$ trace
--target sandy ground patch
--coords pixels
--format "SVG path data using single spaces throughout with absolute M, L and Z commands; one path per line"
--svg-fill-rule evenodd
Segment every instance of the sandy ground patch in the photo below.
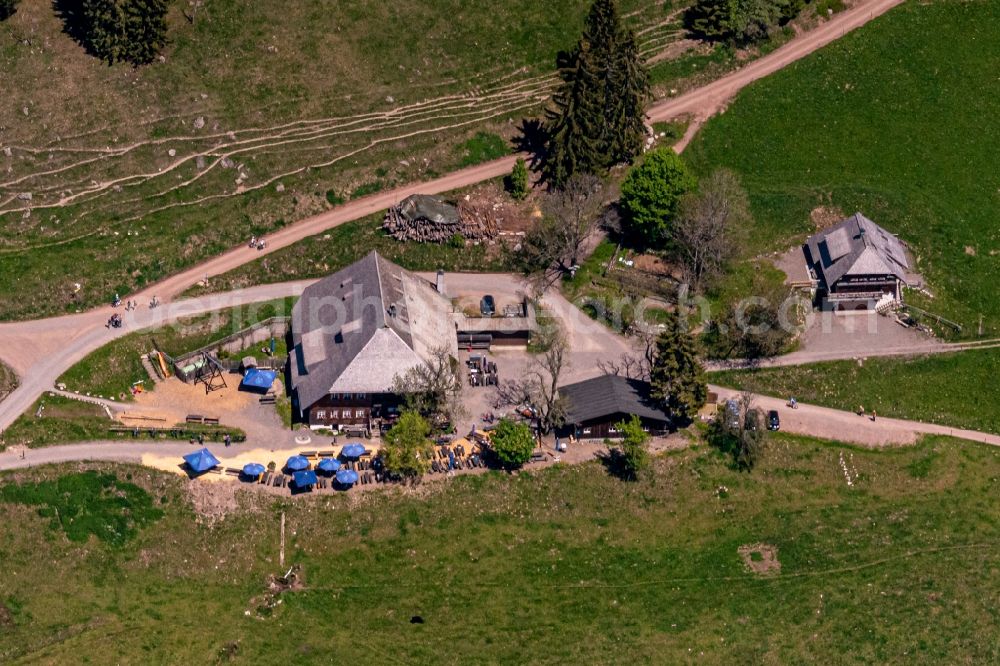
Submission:
M 226 374 L 227 387 L 206 394 L 204 384 L 188 384 L 174 377 L 168 379 L 158 384 L 155 390 L 142 393 L 136 396 L 135 406 L 130 406 L 123 414 L 122 420 L 129 425 L 143 425 L 141 420 L 127 418 L 131 416 L 142 416 L 148 418 L 164 418 L 168 424 L 184 423 L 187 415 L 194 414 L 219 418 L 221 424 L 239 426 L 248 409 L 257 405 L 260 396 L 254 393 L 238 390 L 240 376 Z

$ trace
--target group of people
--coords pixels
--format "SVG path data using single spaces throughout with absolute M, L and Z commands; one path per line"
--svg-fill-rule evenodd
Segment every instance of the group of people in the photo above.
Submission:
M 247 246 L 251 249 L 263 250 L 266 247 L 266 243 L 263 237 L 258 239 L 255 235 L 252 235 Z
M 108 328 L 122 328 L 122 319 L 120 314 L 116 313 L 110 317 L 106 326 Z
M 124 309 L 127 311 L 134 311 L 138 306 L 138 301 L 130 300 L 126 300 Z M 123 303 L 118 293 L 116 293 L 112 302 L 113 308 L 117 308 Z M 149 306 L 150 308 L 154 308 L 160 303 L 155 295 L 151 299 Z

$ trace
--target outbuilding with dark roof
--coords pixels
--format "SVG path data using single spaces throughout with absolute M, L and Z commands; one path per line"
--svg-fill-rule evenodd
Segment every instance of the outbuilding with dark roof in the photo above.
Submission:
M 651 396 L 651 386 L 646 382 L 615 375 L 604 375 L 558 388 L 559 395 L 565 402 L 565 425 L 556 432 L 560 436 L 572 436 L 578 439 L 613 439 L 621 436 L 615 425 L 632 415 L 638 416 L 645 429 L 652 434 L 661 434 L 671 431 L 671 420 L 662 405 Z

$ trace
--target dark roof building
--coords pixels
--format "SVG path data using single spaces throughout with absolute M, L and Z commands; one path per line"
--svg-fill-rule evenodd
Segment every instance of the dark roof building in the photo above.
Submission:
M 835 225 L 808 238 L 803 247 L 807 265 L 816 282 L 818 295 L 822 302 L 835 309 L 866 309 L 901 300 L 901 288 L 909 279 L 910 264 L 903 242 L 859 212 Z
M 620 436 L 614 425 L 631 415 L 638 416 L 646 429 L 654 433 L 664 433 L 670 430 L 670 418 L 661 405 L 651 397 L 650 383 L 615 375 L 604 375 L 558 388 L 559 394 L 566 402 L 566 426 L 558 431 L 561 436 L 571 435 L 583 439 L 593 438 L 600 439 Z
M 450 301 L 436 291 L 431 283 L 390 262 L 373 251 L 362 259 L 338 272 L 307 287 L 292 310 L 291 382 L 300 412 L 304 414 L 321 401 L 338 404 L 328 398 L 355 400 L 354 407 L 358 397 L 388 393 L 396 376 L 432 358 L 434 350 L 444 347 L 457 358 L 457 340 Z

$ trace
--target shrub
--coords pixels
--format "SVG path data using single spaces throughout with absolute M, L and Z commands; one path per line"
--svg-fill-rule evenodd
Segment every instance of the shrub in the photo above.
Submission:
M 507 188 L 511 196 L 516 200 L 522 200 L 527 197 L 529 189 L 529 177 L 526 163 L 523 158 L 518 158 L 507 180 Z
M 492 449 L 497 458 L 504 467 L 519 467 L 529 461 L 536 444 L 534 436 L 529 426 L 523 423 L 515 422 L 509 419 L 501 419 L 492 434 Z

